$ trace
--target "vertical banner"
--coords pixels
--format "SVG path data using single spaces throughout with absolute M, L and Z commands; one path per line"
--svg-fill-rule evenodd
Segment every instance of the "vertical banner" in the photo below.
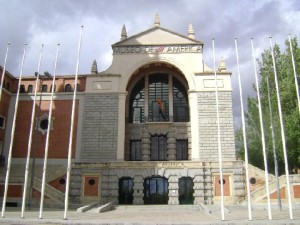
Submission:
M 51 125 L 52 116 L 52 112 L 53 98 L 55 87 L 55 81 L 57 65 L 60 44 L 58 44 L 57 47 L 56 57 L 55 59 L 54 72 L 52 80 L 52 84 L 51 95 L 49 110 L 48 121 L 47 133 L 46 138 L 45 151 L 44 160 L 43 173 L 42 180 L 41 197 L 40 206 L 39 219 L 42 219 L 43 208 L 45 191 L 46 176 L 47 164 L 48 155 L 49 147 L 49 141 Z
M 288 195 L 288 199 L 289 211 L 290 219 L 293 220 L 293 215 L 291 198 L 291 194 L 289 177 L 288 160 L 288 158 L 286 146 L 286 141 L 285 137 L 284 124 L 282 112 L 281 102 L 279 86 L 278 82 L 278 78 L 277 74 L 276 65 L 273 47 L 272 38 L 273 37 L 269 37 L 270 43 L 271 52 L 272 56 L 273 65 L 275 80 L 276 90 L 277 94 L 278 108 L 279 116 L 280 120 L 281 132 L 282 141 L 284 157 L 285 166 L 286 180 L 286 187 Z
M 269 186 L 269 177 L 267 159 L 266 145 L 264 127 L 263 120 L 262 109 L 260 93 L 258 81 L 258 77 L 257 73 L 254 49 L 253 40 L 254 39 L 251 39 L 252 55 L 254 70 L 256 84 L 257 96 L 259 113 L 260 123 L 261 133 L 261 137 L 263 154 L 265 173 L 266 191 L 267 195 L 268 211 L 268 216 L 269 220 L 272 220 L 271 204 Z
M 7 168 L 6 172 L 5 185 L 3 197 L 2 210 L 1 217 L 3 218 L 5 215 L 5 210 L 7 197 L 8 187 L 10 172 L 11 163 L 12 157 L 12 151 L 13 147 L 15 130 L 16 124 L 16 120 L 19 102 L 20 87 L 21 85 L 23 70 L 26 52 L 27 44 L 25 44 L 24 49 L 19 78 L 18 86 L 15 103 L 14 113 L 10 141 L 8 156 Z
M 248 155 L 247 140 L 246 133 L 245 118 L 244 114 L 243 97 L 243 92 L 241 82 L 240 69 L 239 60 L 238 47 L 237 38 L 235 38 L 235 45 L 236 55 L 237 67 L 238 75 L 239 89 L 240 99 L 241 111 L 242 123 L 243 137 L 245 153 L 245 162 L 246 182 L 247 189 L 248 207 L 248 219 L 251 220 L 252 220 L 251 194 L 250 189 L 248 165 L 249 165 L 248 159 Z
M 30 163 L 30 158 L 32 141 L 32 137 L 34 124 L 35 116 L 35 111 L 36 105 L 37 93 L 39 78 L 40 68 L 42 57 L 43 49 L 44 45 L 41 45 L 41 47 L 38 65 L 37 71 L 37 75 L 35 83 L 35 87 L 34 98 L 32 108 L 31 121 L 29 135 L 28 141 L 27 156 L 26 162 L 24 179 L 23 194 L 22 203 L 21 218 L 24 218 L 24 214 L 26 202 L 26 197 L 28 182 L 29 167 Z
M 215 52 L 215 43 L 214 45 L 215 39 L 212 39 L 213 58 L 214 64 L 214 69 L 215 85 L 215 89 L 216 107 L 217 121 L 218 139 L 218 143 L 219 161 L 220 181 L 221 191 L 221 219 L 224 220 L 225 220 L 224 211 L 224 188 L 223 179 L 222 162 L 222 158 L 221 139 L 220 123 L 219 110 L 219 102 L 218 91 L 217 78 Z
M 72 150 L 73 130 L 74 125 L 75 109 L 76 102 L 77 84 L 79 68 L 80 53 L 82 40 L 83 26 L 81 26 L 81 27 L 78 50 L 77 61 L 75 78 L 74 85 L 73 99 L 72 106 L 71 123 L 69 139 L 68 154 L 67 174 L 66 186 L 65 195 L 65 202 L 64 219 L 67 219 L 68 206 L 69 190 L 70 183 L 71 167 Z

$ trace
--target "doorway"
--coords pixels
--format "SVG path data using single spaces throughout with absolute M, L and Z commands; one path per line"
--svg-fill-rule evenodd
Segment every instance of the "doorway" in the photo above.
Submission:
M 194 184 L 192 178 L 190 177 L 183 177 L 179 179 L 179 204 L 194 204 L 194 198 L 193 194 L 194 192 L 193 188 Z
M 164 177 L 157 176 L 153 177 L 150 177 L 145 179 L 144 184 L 144 204 L 168 204 L 168 180 Z
M 132 204 L 133 202 L 133 179 L 129 177 L 121 177 L 123 178 L 119 179 L 119 204 Z

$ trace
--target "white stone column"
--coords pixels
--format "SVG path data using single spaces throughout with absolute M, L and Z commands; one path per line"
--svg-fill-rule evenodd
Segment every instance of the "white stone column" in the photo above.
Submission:
M 191 160 L 199 160 L 199 133 L 198 114 L 198 109 L 197 92 L 189 91 L 189 97 L 190 115 L 191 133 L 191 143 L 192 147 L 191 154 Z
M 118 110 L 118 135 L 117 154 L 117 160 L 120 161 L 124 161 L 125 149 L 125 108 L 126 103 L 125 105 L 126 100 L 127 92 L 123 93 L 119 93 Z

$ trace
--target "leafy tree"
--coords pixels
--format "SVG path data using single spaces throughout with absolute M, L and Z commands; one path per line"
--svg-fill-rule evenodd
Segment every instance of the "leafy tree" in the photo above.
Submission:
M 300 167 L 300 116 L 298 106 L 294 75 L 292 63 L 292 59 L 288 39 L 285 43 L 286 50 L 282 53 L 279 45 L 275 44 L 274 48 L 274 53 L 280 93 L 282 110 L 286 140 L 286 147 L 288 154 L 289 168 L 290 172 Z M 275 134 L 275 138 L 279 170 L 279 174 L 284 174 L 284 160 L 280 125 L 277 96 L 271 50 L 265 50 L 258 61 L 260 76 L 259 90 L 261 94 L 262 109 L 265 134 L 268 165 L 269 172 L 274 172 L 274 160 L 271 129 L 271 125 L 268 98 L 268 87 L 267 82 L 269 82 L 270 99 L 272 108 L 273 126 Z M 247 124 L 246 129 L 249 162 L 255 166 L 264 169 L 262 149 L 261 134 L 257 96 L 253 98 L 249 97 L 247 101 L 248 110 L 245 114 Z M 300 49 L 296 38 L 292 38 L 292 42 L 294 57 L 296 65 L 297 74 L 300 74 Z M 241 129 L 236 131 L 237 146 L 239 157 L 244 158 L 243 138 Z M 298 82 L 299 84 L 299 75 Z

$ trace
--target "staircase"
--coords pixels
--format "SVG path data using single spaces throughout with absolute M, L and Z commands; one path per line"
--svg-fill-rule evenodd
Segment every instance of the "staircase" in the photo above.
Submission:
M 115 210 L 119 210 L 126 211 L 126 210 L 131 211 L 140 211 L 138 212 L 145 211 L 171 211 L 175 210 L 186 211 L 200 211 L 201 209 L 199 205 L 115 205 L 114 208 Z
M 52 200 L 56 203 L 60 204 L 60 202 L 63 206 L 65 198 L 65 194 L 54 188 L 46 183 L 45 184 L 45 196 L 46 196 Z M 34 177 L 33 188 L 41 192 L 42 182 L 42 180 L 36 177 Z

